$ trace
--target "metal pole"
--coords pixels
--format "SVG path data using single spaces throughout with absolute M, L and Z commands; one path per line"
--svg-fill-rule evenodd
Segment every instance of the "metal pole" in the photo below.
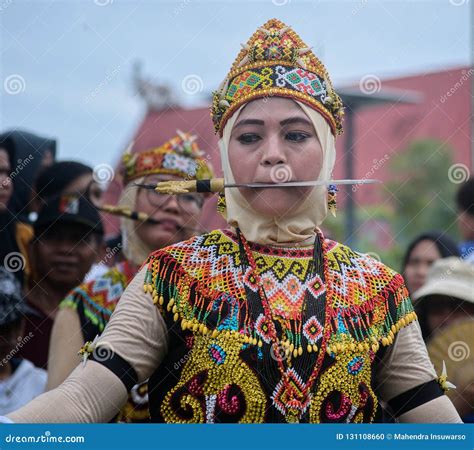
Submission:
M 345 178 L 350 179 L 354 179 L 354 142 L 353 119 L 356 111 L 354 105 L 347 105 L 345 112 L 344 121 L 345 149 Z M 354 203 L 354 193 L 352 190 L 352 186 L 348 185 L 346 189 L 347 198 L 345 207 L 346 219 L 345 242 L 348 246 L 352 246 L 355 240 L 356 221 Z

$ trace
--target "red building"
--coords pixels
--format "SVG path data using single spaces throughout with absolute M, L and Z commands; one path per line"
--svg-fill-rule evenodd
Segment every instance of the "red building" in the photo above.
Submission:
M 400 102 L 379 105 L 359 110 L 354 117 L 354 177 L 359 178 L 377 178 L 383 181 L 390 179 L 387 161 L 395 153 L 402 151 L 413 140 L 428 138 L 440 140 L 453 149 L 453 160 L 470 168 L 473 164 L 471 150 L 471 80 L 474 70 L 468 67 L 458 67 L 443 71 L 392 79 L 376 80 L 376 93 L 381 93 L 395 89 L 401 93 Z M 184 109 L 172 101 L 170 90 L 163 87 L 157 87 L 146 81 L 137 80 L 137 87 L 147 104 L 147 110 L 133 138 L 133 151 L 140 151 L 156 147 L 176 134 L 176 129 L 192 132 L 197 135 L 199 145 L 210 157 L 218 175 L 220 166 L 217 144 L 208 108 Z M 223 220 L 215 211 L 215 201 L 208 201 L 201 221 L 208 230 L 223 225 Z M 357 189 L 356 203 L 372 203 L 379 200 L 380 188 L 370 186 Z M 337 141 L 338 154 L 334 178 L 344 178 L 344 134 Z M 107 203 L 115 204 L 122 188 L 118 179 L 109 186 L 107 194 Z M 421 100 L 415 104 L 403 104 L 403 91 L 417 92 Z M 112 234 L 118 231 L 118 220 L 111 220 L 110 215 L 106 221 L 106 233 Z

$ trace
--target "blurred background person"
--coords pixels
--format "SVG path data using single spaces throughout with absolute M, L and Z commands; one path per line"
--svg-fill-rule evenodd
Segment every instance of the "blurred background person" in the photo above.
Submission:
M 94 179 L 92 167 L 79 162 L 66 160 L 67 161 L 58 161 L 40 171 L 36 179 L 34 187 L 34 193 L 32 203 L 32 210 L 39 211 L 47 199 L 60 194 L 74 194 L 86 196 L 94 205 L 99 206 L 102 204 L 103 192 L 101 185 Z
M 423 335 L 431 358 L 438 373 L 442 371 L 443 360 L 446 365 L 449 379 L 457 388 L 448 392 L 463 422 L 474 422 L 474 354 L 472 350 L 474 346 L 474 265 L 455 257 L 451 257 L 437 260 L 430 269 L 425 285 L 420 289 L 413 293 L 413 297 Z
M 91 203 L 97 207 L 101 206 L 103 202 L 103 187 L 95 180 L 92 167 L 79 162 L 66 160 L 67 161 L 58 161 L 47 167 L 42 169 L 36 180 L 32 200 L 32 211 L 37 213 L 46 202 L 53 197 L 62 194 L 69 194 L 83 196 L 88 199 Z M 90 270 L 86 275 L 85 279 L 101 275 L 107 271 L 108 265 L 100 263 L 104 260 L 107 253 L 106 242 L 102 242 L 97 252 L 95 261 Z
M 34 225 L 34 236 L 29 249 L 31 264 L 31 280 L 26 296 L 31 312 L 26 315 L 25 335 L 32 333 L 33 337 L 21 350 L 21 355 L 39 367 L 46 368 L 51 330 L 60 303 L 72 288 L 81 283 L 95 260 L 99 248 L 103 239 L 103 228 L 98 209 L 84 197 L 71 195 L 62 195 L 52 199 L 42 208 Z
M 428 272 L 432 264 L 438 259 L 453 256 L 461 256 L 456 244 L 457 243 L 444 233 L 439 231 L 430 231 L 422 234 L 415 238 L 409 245 L 403 260 L 401 272 L 405 279 L 406 285 L 411 294 L 422 287 L 425 283 Z
M 143 213 L 156 222 L 136 221 L 126 217 L 121 218 L 122 239 L 114 243 L 122 248 L 125 259 L 119 262 L 105 274 L 92 279 L 74 289 L 62 303 L 53 327 L 48 366 L 48 390 L 53 389 L 63 382 L 80 362 L 77 353 L 86 341 L 91 341 L 102 332 L 109 320 L 124 290 L 152 251 L 189 238 L 202 231 L 198 220 L 201 213 L 205 197 L 201 194 L 193 194 L 177 196 L 159 194 L 154 190 L 139 188 L 134 184 L 154 185 L 160 181 L 179 179 L 210 178 L 212 174 L 192 136 L 186 133 L 182 133 L 157 148 L 132 155 L 124 154 L 124 189 L 119 200 L 119 207 L 132 211 Z M 147 382 L 132 387 L 128 401 L 115 420 L 125 422 L 149 422 Z M 111 259 L 115 258 L 115 245 L 108 254 Z
M 0 135 L 0 148 L 4 148 L 11 155 L 12 167 L 13 177 L 13 194 L 10 200 L 9 205 L 11 212 L 15 214 L 20 221 L 24 222 L 28 222 L 31 211 L 31 201 L 34 183 L 39 172 L 45 167 L 49 166 L 54 162 L 56 154 L 56 140 L 42 137 L 32 133 L 20 130 L 11 130 Z
M 16 215 L 9 210 L 9 203 L 13 194 L 12 168 L 14 165 L 14 160 L 11 148 L 4 147 L 0 143 L 0 266 L 5 266 L 10 272 L 14 274 L 21 283 L 23 283 L 24 275 L 29 273 L 29 265 L 27 251 L 27 246 L 33 234 L 32 228 L 28 225 L 18 220 Z
M 0 266 L 0 414 L 6 414 L 24 405 L 44 391 L 46 385 L 47 375 L 45 370 L 37 368 L 29 361 L 18 357 L 19 348 L 32 337 L 23 335 L 24 322 L 23 315 L 29 311 L 21 292 L 21 286 L 18 280 L 8 271 Z
M 474 264 L 474 179 L 472 176 L 468 181 L 462 184 L 457 193 L 456 200 L 458 211 L 458 225 L 462 239 L 459 246 L 462 258 Z

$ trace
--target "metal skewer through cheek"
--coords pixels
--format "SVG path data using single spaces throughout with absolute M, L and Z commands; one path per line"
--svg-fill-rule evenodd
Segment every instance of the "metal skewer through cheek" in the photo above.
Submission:
M 339 180 L 317 181 L 302 181 L 279 183 L 238 183 L 226 184 L 223 178 L 217 178 L 205 180 L 175 180 L 159 182 L 155 185 L 135 184 L 139 188 L 152 189 L 162 194 L 183 194 L 196 192 L 201 193 L 212 193 L 221 192 L 225 189 L 230 188 L 238 188 L 242 187 L 249 188 L 272 188 L 295 187 L 306 187 L 328 185 L 349 185 L 370 184 L 381 183 L 381 180 L 370 179 L 348 180 L 350 179 Z
M 144 222 L 157 225 L 161 224 L 164 221 L 157 220 L 152 218 L 145 213 L 138 211 L 133 211 L 128 208 L 124 207 L 109 205 L 104 205 L 98 208 L 98 209 L 106 213 L 116 215 L 127 218 L 132 220 Z M 183 226 L 179 226 L 178 230 L 181 231 L 181 230 L 185 231 L 186 230 L 195 232 L 200 230 L 189 227 Z

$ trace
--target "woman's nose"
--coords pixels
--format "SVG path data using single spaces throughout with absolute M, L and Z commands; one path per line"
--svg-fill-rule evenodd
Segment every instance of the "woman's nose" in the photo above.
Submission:
M 168 201 L 162 206 L 162 210 L 168 213 L 175 214 L 179 214 L 180 210 L 180 209 L 176 195 L 170 195 Z
M 261 164 L 265 166 L 271 167 L 280 164 L 286 164 L 287 160 L 283 143 L 277 138 L 269 138 L 264 144 L 262 150 L 262 155 Z

